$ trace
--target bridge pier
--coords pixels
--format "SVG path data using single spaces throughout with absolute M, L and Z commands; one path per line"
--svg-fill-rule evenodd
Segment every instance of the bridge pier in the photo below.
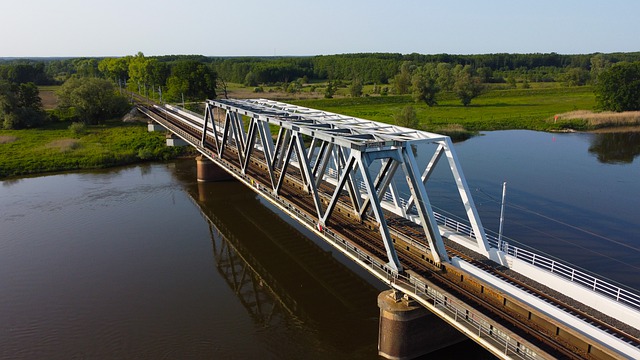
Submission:
M 165 128 L 161 125 L 153 121 L 149 121 L 148 124 L 148 132 L 154 132 L 159 131 L 163 132 L 166 131 L 166 128 Z
M 379 336 L 378 341 L 378 354 L 387 359 L 399 360 L 412 359 L 460 342 L 467 338 L 462 334 L 425 308 L 395 290 L 387 290 L 378 295 L 378 305 L 380 309 Z
M 203 155 L 196 156 L 197 168 L 197 182 L 220 181 L 225 181 L 233 179 L 233 177 L 223 169 L 221 168 L 212 161 Z
M 166 145 L 169 146 L 188 146 L 191 145 L 181 138 L 171 133 L 167 133 L 166 138 Z

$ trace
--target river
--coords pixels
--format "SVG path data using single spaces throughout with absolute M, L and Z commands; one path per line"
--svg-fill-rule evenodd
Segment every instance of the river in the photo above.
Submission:
M 136 358 L 161 359 L 207 358 L 234 359 L 262 358 L 267 359 L 376 359 L 378 312 L 375 296 L 386 287 L 356 267 L 313 236 L 288 220 L 238 182 L 197 184 L 194 160 L 182 160 L 167 163 L 147 164 L 115 169 L 6 180 L 0 183 L 0 324 L 0 359 Z M 599 134 L 554 134 L 525 131 L 487 132 L 455 146 L 485 227 L 497 231 L 502 181 L 508 181 L 505 236 L 639 289 L 640 220 L 637 207 L 640 196 L 639 133 L 621 135 Z M 455 214 L 459 209 L 447 207 L 450 197 L 446 169 L 439 169 L 427 185 L 432 202 L 441 210 Z M 431 355 L 446 358 L 489 358 L 488 354 L 469 341 Z

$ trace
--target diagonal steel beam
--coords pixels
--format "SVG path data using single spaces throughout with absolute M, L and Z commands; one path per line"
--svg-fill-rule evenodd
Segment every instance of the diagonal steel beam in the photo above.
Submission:
M 398 161 L 394 161 L 394 159 L 389 158 L 383 165 L 374 182 L 375 189 L 379 197 L 383 196 L 393 177 L 399 165 Z M 370 204 L 371 198 L 366 198 L 359 212 L 361 217 L 366 213 Z
M 323 216 L 321 219 L 321 226 L 327 223 L 336 205 L 341 192 L 345 185 L 348 179 L 351 175 L 351 170 L 356 160 L 354 154 L 351 154 L 347 162 L 343 172 L 341 173 L 333 194 L 331 198 Z
M 360 219 L 360 210 L 362 203 L 360 188 L 356 184 L 355 178 L 353 173 L 348 168 L 349 172 L 347 182 L 347 189 L 354 211 L 354 215 Z M 343 171 L 348 171 L 345 168 L 346 161 L 344 152 L 342 148 L 338 146 L 337 151 L 338 158 L 335 163 L 339 164 Z M 353 153 L 354 149 L 350 152 Z
M 273 165 L 273 159 L 275 155 L 275 150 L 272 137 L 268 127 L 268 124 L 264 122 L 260 122 L 257 127 L 259 135 L 260 140 L 263 147 L 263 151 L 265 159 L 266 164 L 268 171 L 272 189 L 275 189 L 276 185 L 276 182 Z
M 450 139 L 446 138 L 442 143 L 444 146 L 444 151 L 446 155 L 462 201 L 466 211 L 467 217 L 471 224 L 478 247 L 479 252 L 489 258 L 490 257 L 489 250 L 490 247 L 487 241 L 485 232 L 472 197 L 465 177 L 462 171 L 460 163 L 455 152 L 452 150 L 453 146 Z
M 404 160 L 402 164 L 409 187 L 411 193 L 415 200 L 415 204 L 419 215 L 420 220 L 427 238 L 433 259 L 434 263 L 449 262 L 449 258 L 443 241 L 440 235 L 437 223 L 434 216 L 424 185 L 419 179 L 418 166 L 412 151 L 409 147 L 404 147 L 401 151 Z
M 371 199 L 371 206 L 376 219 L 379 225 L 379 229 L 389 261 L 388 265 L 397 272 L 402 272 L 402 267 L 400 263 L 387 225 L 373 181 L 369 172 L 370 160 L 367 153 L 362 154 L 359 151 L 356 156 L 358 163 L 360 167 L 364 182 L 368 195 Z
M 443 154 L 444 152 L 444 145 L 440 144 L 439 145 L 427 166 L 421 177 L 422 183 L 426 185 L 429 178 Z M 413 195 L 412 194 L 407 202 L 405 211 L 408 213 L 413 205 L 414 201 Z
M 257 120 L 252 118 L 249 125 L 249 132 L 246 143 L 246 148 L 244 152 L 245 156 L 244 161 L 242 164 L 242 173 L 245 174 L 248 167 L 250 161 L 251 155 L 255 147 L 256 134 L 257 124 Z
M 322 219 L 322 206 L 319 197 L 318 191 L 315 182 L 314 176 L 313 176 L 302 138 L 301 134 L 294 133 L 292 140 L 295 142 L 298 162 L 303 174 L 303 176 L 306 180 L 308 189 L 312 196 L 315 206 L 317 215 L 317 219 Z
M 288 167 L 292 152 L 293 152 L 294 144 L 293 138 L 289 138 L 289 143 L 287 147 L 283 161 L 283 163 L 276 188 L 275 191 L 276 195 L 279 195 L 284 179 L 286 175 L 287 167 Z

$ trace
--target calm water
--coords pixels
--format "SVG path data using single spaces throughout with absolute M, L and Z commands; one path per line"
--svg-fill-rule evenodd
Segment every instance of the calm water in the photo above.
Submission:
M 524 244 L 640 290 L 640 159 L 640 132 L 600 134 L 555 134 L 526 131 L 501 131 L 490 133 L 456 145 L 456 149 L 485 227 L 496 232 L 499 227 L 500 203 L 503 181 L 507 182 L 504 235 Z M 434 180 L 432 201 L 441 208 L 461 215 L 459 209 L 448 209 L 452 191 L 435 191 L 441 188 L 451 188 L 441 182 L 449 170 L 441 168 Z
M 377 359 L 378 295 L 384 286 L 343 259 L 332 255 L 327 246 L 319 246 L 272 211 L 243 185 L 234 182 L 202 184 L 195 183 L 195 161 L 189 160 L 172 163 L 137 166 L 101 172 L 79 173 L 3 181 L 0 192 L 0 359 L 347 359 Z M 487 358 L 488 354 L 469 340 L 460 346 L 443 350 L 447 354 L 471 354 L 475 358 Z
M 99 172 L 65 174 L 0 182 L 0 359 L 144 358 L 153 359 L 211 358 L 216 359 L 376 358 L 378 311 L 375 297 L 384 286 L 353 266 L 309 234 L 281 218 L 242 185 L 233 182 L 196 184 L 194 161 L 178 161 L 173 163 L 136 166 Z M 568 260 L 639 288 L 637 275 L 640 221 L 637 208 L 640 192 L 639 138 L 634 135 L 611 138 L 587 134 L 552 134 L 521 131 L 495 132 L 455 145 L 486 228 L 497 230 L 501 181 L 508 181 L 505 235 Z M 457 213 L 456 207 L 447 208 L 450 198 L 444 167 L 428 183 L 431 200 L 445 211 Z M 470 342 L 431 355 L 441 358 L 487 358 L 487 354 Z

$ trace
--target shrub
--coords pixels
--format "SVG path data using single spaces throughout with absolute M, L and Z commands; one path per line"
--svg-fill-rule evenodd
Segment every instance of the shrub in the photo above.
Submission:
M 69 127 L 69 129 L 72 133 L 73 135 L 78 136 L 83 135 L 85 134 L 87 129 L 85 124 L 82 122 L 73 122 Z

